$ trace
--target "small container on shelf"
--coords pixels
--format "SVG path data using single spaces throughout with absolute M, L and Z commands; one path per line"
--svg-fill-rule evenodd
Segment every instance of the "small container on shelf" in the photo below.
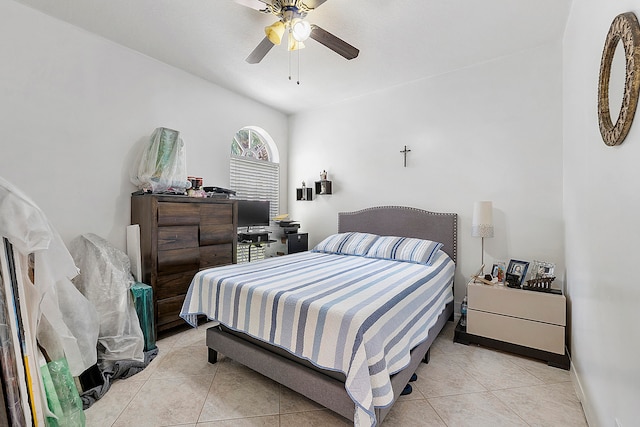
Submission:
M 317 181 L 315 182 L 315 186 L 316 194 L 321 195 L 327 195 L 332 194 L 332 182 L 327 180 L 320 180 L 322 181 Z
M 309 201 L 313 200 L 313 192 L 312 188 L 303 186 L 302 188 L 297 188 L 296 191 L 296 200 L 301 201 Z
M 328 176 L 326 170 L 323 170 L 320 174 L 320 181 L 315 181 L 315 188 L 316 194 L 321 195 L 332 194 L 332 183 L 327 178 Z

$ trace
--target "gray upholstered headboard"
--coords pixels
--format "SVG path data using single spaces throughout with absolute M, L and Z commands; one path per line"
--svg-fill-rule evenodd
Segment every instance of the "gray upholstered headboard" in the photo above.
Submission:
M 398 206 L 379 206 L 352 212 L 338 212 L 338 233 L 356 231 L 388 236 L 413 237 L 431 240 L 443 243 L 443 250 L 457 263 L 457 213 L 437 213 L 415 208 Z

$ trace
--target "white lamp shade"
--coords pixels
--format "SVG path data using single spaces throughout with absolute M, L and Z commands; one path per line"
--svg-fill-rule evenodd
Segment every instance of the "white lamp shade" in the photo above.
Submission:
M 296 41 L 301 42 L 307 40 L 310 35 L 311 31 L 311 27 L 308 22 L 301 19 L 294 19 L 291 24 L 291 30 L 293 37 Z
M 472 237 L 493 237 L 494 235 L 492 208 L 492 201 L 480 201 L 474 203 L 472 223 Z

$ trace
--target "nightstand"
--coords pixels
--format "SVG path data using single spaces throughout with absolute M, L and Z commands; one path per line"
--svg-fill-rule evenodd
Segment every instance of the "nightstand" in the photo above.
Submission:
M 287 239 L 287 253 L 290 254 L 306 251 L 308 250 L 308 233 L 291 233 L 286 235 Z
M 454 341 L 466 344 L 474 343 L 547 361 L 548 365 L 569 369 L 569 359 L 565 349 L 566 300 L 563 295 L 515 289 L 500 285 L 489 285 L 471 282 L 467 285 L 468 311 L 466 328 L 459 326 L 455 330 Z

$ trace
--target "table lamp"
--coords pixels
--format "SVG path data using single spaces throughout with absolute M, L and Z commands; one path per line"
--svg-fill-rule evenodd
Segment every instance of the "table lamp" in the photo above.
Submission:
M 489 238 L 494 236 L 492 208 L 492 201 L 479 201 L 474 203 L 472 223 L 472 237 L 482 237 L 482 251 L 481 255 L 482 265 L 484 266 L 484 238 L 489 236 Z M 484 268 L 482 270 L 482 274 L 484 274 Z

